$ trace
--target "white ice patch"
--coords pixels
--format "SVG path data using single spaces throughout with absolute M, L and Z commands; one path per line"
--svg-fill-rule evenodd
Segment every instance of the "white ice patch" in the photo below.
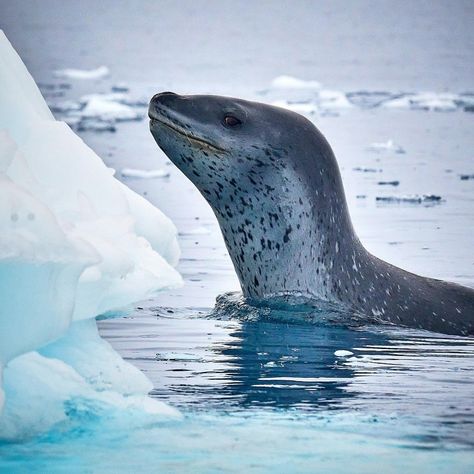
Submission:
M 284 108 L 292 111 L 298 113 L 305 115 L 312 115 L 318 113 L 318 108 L 315 104 L 308 102 L 290 102 L 283 100 L 278 100 L 271 103 L 271 105 L 278 107 Z
M 267 92 L 273 105 L 285 108 L 304 115 L 325 114 L 332 111 L 336 111 L 353 107 L 352 103 L 349 101 L 344 92 L 333 90 L 323 89 L 320 83 L 316 81 L 306 81 L 289 76 L 279 76 L 272 81 L 270 88 Z
M 338 357 L 345 357 L 352 356 L 353 354 L 353 352 L 346 350 L 336 350 L 334 353 L 335 356 Z
M 179 235 L 183 236 L 206 235 L 210 234 L 211 232 L 208 228 L 201 226 L 195 228 L 179 232 Z
M 318 82 L 313 80 L 304 80 L 289 76 L 283 75 L 274 78 L 267 90 L 261 91 L 273 105 L 283 107 L 305 115 L 313 115 L 318 113 L 323 115 L 332 114 L 337 114 L 342 110 L 356 107 L 361 108 L 375 108 L 379 107 L 444 112 L 459 110 L 474 112 L 474 93 L 463 93 L 459 94 L 444 92 L 410 92 L 398 93 L 387 91 L 369 91 L 365 90 L 348 92 L 326 89 Z
M 373 143 L 368 146 L 368 150 L 372 152 L 379 153 L 390 152 L 398 154 L 404 154 L 405 152 L 402 146 L 396 144 L 391 138 L 385 142 L 377 142 Z
M 146 115 L 147 100 L 132 97 L 128 94 L 121 92 L 114 92 L 105 94 L 90 94 L 82 96 L 78 101 L 66 101 L 54 102 L 50 104 L 52 110 L 57 116 L 65 121 L 73 129 L 78 131 L 115 132 L 116 128 L 115 123 L 120 122 L 142 120 Z
M 169 177 L 171 172 L 164 170 L 159 169 L 151 170 L 145 170 L 129 168 L 124 168 L 121 172 L 122 176 L 126 177 L 141 178 L 145 179 L 160 178 Z
M 443 111 L 443 112 L 456 110 L 458 107 L 457 101 L 459 100 L 459 94 L 446 93 L 424 92 L 425 93 L 408 94 L 398 98 L 384 102 L 382 106 L 390 108 L 406 108 L 435 111 Z
M 145 400 L 149 385 L 144 376 L 131 370 L 96 333 L 94 319 L 80 323 L 73 321 L 92 318 L 102 313 L 123 308 L 163 288 L 181 285 L 181 278 L 174 268 L 179 256 L 176 228 L 159 210 L 118 181 L 102 161 L 66 124 L 55 121 L 32 78 L 6 38 L 0 30 L 0 302 L 0 371 L 5 377 L 5 412 L 0 415 L 0 437 L 9 438 L 29 432 L 35 426 L 48 427 L 64 415 L 64 406 L 75 397 L 104 398 L 126 408 L 132 401 L 129 397 L 139 396 Z M 57 339 L 47 354 L 59 360 L 54 361 L 34 351 Z M 4 400 L 0 389 L 0 410 Z
M 68 69 L 58 70 L 54 72 L 54 75 L 59 78 L 77 79 L 82 80 L 87 80 L 100 79 L 105 77 L 109 75 L 110 73 L 109 69 L 105 66 L 101 66 L 97 68 L 90 70 L 72 69 L 74 68 Z
M 86 118 L 98 118 L 105 121 L 107 120 L 124 121 L 137 120 L 142 118 L 142 115 L 129 106 L 103 97 L 94 97 L 89 100 L 84 108 L 80 111 L 76 112 L 78 116 Z
M 377 196 L 375 201 L 379 204 L 419 204 L 428 205 L 428 206 L 442 203 L 444 200 L 441 196 L 437 195 L 425 195 L 427 194 L 421 195 L 414 194 L 412 195 Z
M 311 80 L 304 80 L 296 78 L 291 76 L 286 75 L 282 75 L 273 79 L 271 83 L 271 87 L 277 89 L 295 89 L 318 90 L 321 88 L 321 84 L 317 81 Z

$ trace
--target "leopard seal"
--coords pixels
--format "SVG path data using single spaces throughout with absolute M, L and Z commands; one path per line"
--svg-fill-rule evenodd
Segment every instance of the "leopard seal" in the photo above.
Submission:
M 157 144 L 177 167 L 191 180 L 211 206 L 216 216 L 245 297 L 263 299 L 292 295 L 339 304 L 354 314 L 367 316 L 368 320 L 458 335 L 474 335 L 474 290 L 457 284 L 415 275 L 383 261 L 369 253 L 360 242 L 351 223 L 340 173 L 333 151 L 321 132 L 307 118 L 288 110 L 264 104 L 232 98 L 208 95 L 178 95 L 169 91 L 154 95 L 149 104 L 150 130 Z

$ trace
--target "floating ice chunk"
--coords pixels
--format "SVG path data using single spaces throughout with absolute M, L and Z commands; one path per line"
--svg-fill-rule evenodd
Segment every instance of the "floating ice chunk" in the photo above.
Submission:
M 314 93 L 311 97 L 304 96 L 298 97 L 293 94 L 291 99 L 286 98 L 277 100 L 272 102 L 272 105 L 288 109 L 304 115 L 312 115 L 317 113 L 326 114 L 328 111 L 347 108 L 352 108 L 353 106 L 347 99 L 343 92 L 326 90 L 322 90 Z
M 183 236 L 192 235 L 207 235 L 211 233 L 211 232 L 208 228 L 201 226 L 185 231 L 181 231 L 180 230 L 179 235 Z
M 305 89 L 318 90 L 321 88 L 321 84 L 319 82 L 312 80 L 304 80 L 300 79 L 290 76 L 285 75 L 281 75 L 273 79 L 271 83 L 271 88 L 282 89 Z
M 390 204 L 392 203 L 397 204 L 401 204 L 405 203 L 410 204 L 433 204 L 440 203 L 444 201 L 442 197 L 438 195 L 420 195 L 414 194 L 416 195 L 396 196 L 377 196 L 376 201 L 380 203 L 385 203 Z
M 314 114 L 318 112 L 318 108 L 316 104 L 308 102 L 291 102 L 284 100 L 273 101 L 272 105 L 283 108 L 305 115 L 310 115 Z
M 338 357 L 345 357 L 352 356 L 353 354 L 353 352 L 346 350 L 336 350 L 334 353 L 335 356 Z
M 141 109 L 146 105 L 142 100 L 132 99 L 127 94 L 121 93 L 112 93 L 108 94 L 91 94 L 82 96 L 78 102 L 67 101 L 51 104 L 52 110 L 57 113 L 63 115 L 65 121 L 74 129 L 78 131 L 83 131 L 90 130 L 100 132 L 106 131 L 111 132 L 116 132 L 115 122 L 141 120 L 144 116 L 144 111 Z
M 372 173 L 381 172 L 382 170 L 380 169 L 368 167 L 356 167 L 352 169 L 355 171 L 367 173 Z
M 132 98 L 129 94 L 121 92 L 114 92 L 106 94 L 89 94 L 85 95 L 80 98 L 80 103 L 85 105 L 94 100 L 114 102 L 136 108 L 143 108 L 148 106 L 148 99 L 138 98 Z
M 151 170 L 146 170 L 127 168 L 123 168 L 121 172 L 122 176 L 127 177 L 142 178 L 146 179 L 155 178 L 162 178 L 170 176 L 170 173 L 171 172 L 159 169 Z
M 84 108 L 80 111 L 79 116 L 87 118 L 99 118 L 103 120 L 127 121 L 132 120 L 139 120 L 143 118 L 142 114 L 138 113 L 129 106 L 120 103 L 107 97 L 101 97 L 97 96 L 90 99 Z
M 87 80 L 104 78 L 110 74 L 109 69 L 105 66 L 101 66 L 96 69 L 88 70 L 72 69 L 68 69 L 58 70 L 54 72 L 55 77 L 65 78 Z
M 404 154 L 405 150 L 399 145 L 395 144 L 392 139 L 390 139 L 386 141 L 388 142 L 377 142 L 373 143 L 368 146 L 368 150 L 374 152 L 378 153 L 385 152 L 393 152 L 399 154 Z
M 406 108 L 435 111 L 455 111 L 458 107 L 457 102 L 459 99 L 459 95 L 450 93 L 444 93 L 424 92 L 426 93 L 406 94 L 394 99 L 387 101 L 382 104 L 383 107 L 394 108 Z
M 90 102 L 95 100 L 111 102 L 115 102 L 122 103 L 129 98 L 128 94 L 119 92 L 111 92 L 113 93 L 101 94 L 96 93 L 92 94 L 87 94 L 80 97 L 79 102 L 82 104 L 86 105 Z
M 350 92 L 346 94 L 347 99 L 354 105 L 358 107 L 365 108 L 374 108 L 379 106 L 388 100 L 392 100 L 399 97 L 401 95 L 385 91 L 357 91 L 353 92 Z
M 192 353 L 178 352 L 167 352 L 163 353 L 156 353 L 156 359 L 162 361 L 160 360 L 179 362 L 203 362 L 204 360 L 203 358 Z

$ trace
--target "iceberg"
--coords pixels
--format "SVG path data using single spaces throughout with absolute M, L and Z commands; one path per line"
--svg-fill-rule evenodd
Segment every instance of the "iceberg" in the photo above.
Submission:
M 183 281 L 175 268 L 179 258 L 176 227 L 164 214 L 116 179 L 99 157 L 64 123 L 55 120 L 34 81 L 4 34 L 0 31 L 0 367 L 0 439 L 15 439 L 46 430 L 56 423 L 66 420 L 73 404 L 99 404 L 110 408 L 141 410 L 155 414 L 176 415 L 176 411 L 147 396 L 152 385 L 139 370 L 125 361 L 98 335 L 95 317 L 102 314 L 122 310 L 162 289 L 179 286 Z

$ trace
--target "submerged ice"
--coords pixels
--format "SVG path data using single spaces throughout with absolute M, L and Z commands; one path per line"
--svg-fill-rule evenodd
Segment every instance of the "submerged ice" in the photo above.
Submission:
M 0 367 L 4 382 L 0 403 L 0 438 L 13 438 L 40 431 L 67 417 L 67 405 L 79 400 L 96 400 L 108 406 L 120 408 L 133 407 L 153 412 L 168 413 L 173 411 L 146 397 L 151 385 L 137 369 L 125 362 L 98 336 L 94 317 L 100 314 L 121 309 L 163 288 L 180 285 L 182 279 L 174 268 L 179 256 L 175 226 L 161 212 L 115 179 L 103 162 L 65 123 L 55 121 L 36 85 L 4 34 L 0 31 L 0 299 Z

